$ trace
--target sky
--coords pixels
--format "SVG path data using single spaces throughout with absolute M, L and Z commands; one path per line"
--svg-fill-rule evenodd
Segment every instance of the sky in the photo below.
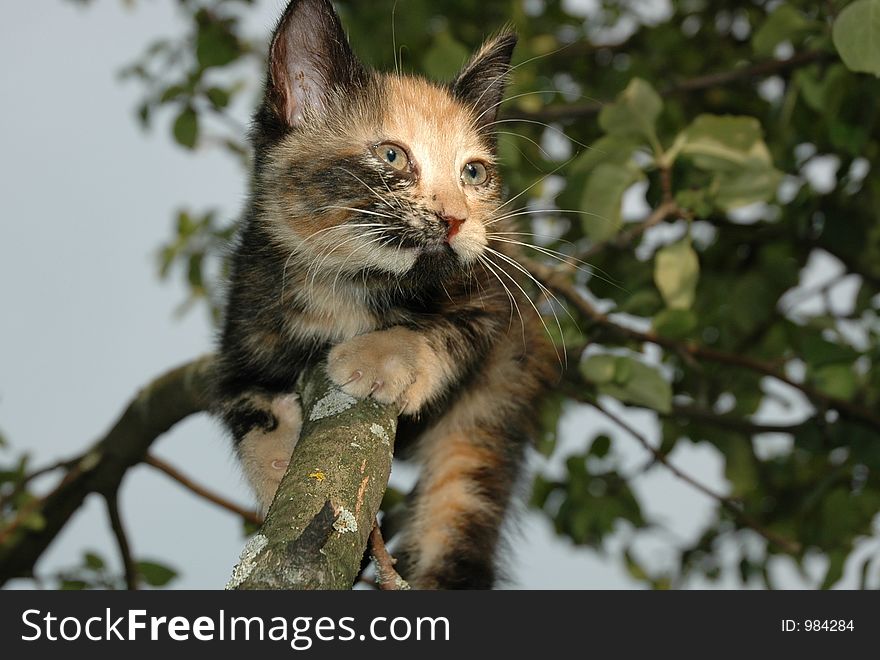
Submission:
M 213 330 L 201 309 L 179 318 L 173 313 L 185 295 L 178 281 L 157 281 L 156 249 L 171 233 L 175 209 L 221 207 L 233 218 L 245 198 L 246 176 L 232 160 L 217 151 L 184 152 L 168 138 L 168 117 L 160 117 L 152 133 L 141 131 L 133 115 L 140 89 L 117 79 L 120 68 L 137 57 L 154 38 L 176 33 L 181 28 L 172 2 L 138 2 L 136 10 L 127 10 L 119 0 L 98 0 L 86 9 L 58 0 L 8 3 L 0 27 L 0 78 L 4 91 L 0 114 L 0 310 L 0 429 L 16 449 L 30 452 L 35 467 L 75 455 L 102 435 L 142 385 L 173 366 L 213 350 Z M 173 588 L 222 588 L 245 541 L 237 518 L 198 498 L 146 465 L 130 470 L 121 489 L 121 510 L 136 558 L 161 560 L 181 572 Z M 632 535 L 625 525 L 610 538 L 604 556 L 556 537 L 545 515 L 524 511 L 511 531 L 511 551 L 505 558 L 514 588 L 640 588 L 613 557 Z M 714 503 L 664 471 L 654 469 L 633 482 L 648 517 L 662 521 L 669 530 L 648 534 L 635 546 L 638 556 L 655 569 L 673 565 L 672 546 L 696 538 L 712 514 Z M 232 456 L 231 445 L 217 421 L 199 415 L 182 422 L 154 445 L 154 452 L 199 482 L 240 503 L 252 502 Z M 78 563 L 83 550 L 98 549 L 117 570 L 120 565 L 101 501 L 93 495 L 40 560 L 36 571 L 44 576 Z M 611 429 L 606 420 L 574 407 L 564 415 L 561 447 L 550 463 L 533 457 L 532 468 L 558 474 L 566 455 L 582 451 L 586 438 Z M 723 492 L 722 461 L 710 446 L 682 443 L 671 458 L 681 468 Z M 268 35 L 283 2 L 263 0 L 249 18 L 249 31 Z M 809 561 L 807 582 L 783 561 L 773 568 L 782 586 L 805 586 L 822 574 L 822 561 Z M 647 458 L 635 441 L 614 430 L 616 452 L 626 472 Z M 616 409 L 656 441 L 652 413 Z M 391 483 L 412 483 L 412 470 L 395 468 Z M 235 110 L 244 125 L 249 110 L 245 101 Z M 729 575 L 716 587 L 737 585 Z M 782 410 L 765 413 L 778 420 Z M 710 586 L 693 580 L 690 587 Z M 254 89 L 261 83 L 254 71 Z

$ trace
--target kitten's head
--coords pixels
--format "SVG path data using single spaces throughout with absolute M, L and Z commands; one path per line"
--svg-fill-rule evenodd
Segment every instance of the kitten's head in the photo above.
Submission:
M 279 241 L 315 263 L 315 271 L 354 276 L 370 271 L 402 275 L 432 273 L 443 276 L 476 263 L 485 248 L 487 227 L 499 207 L 501 190 L 493 130 L 517 36 L 505 32 L 486 42 L 450 84 L 436 84 L 419 78 L 367 71 L 352 52 L 330 0 L 291 0 L 271 41 L 265 100 L 257 116 L 254 135 L 256 152 L 256 202 L 261 218 Z

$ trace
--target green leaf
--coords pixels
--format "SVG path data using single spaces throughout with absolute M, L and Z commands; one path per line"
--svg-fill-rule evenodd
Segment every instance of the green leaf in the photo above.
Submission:
M 598 165 L 588 179 L 581 200 L 581 209 L 586 213 L 582 218 L 582 226 L 587 236 L 596 243 L 609 239 L 617 233 L 622 225 L 622 197 L 629 187 L 643 178 L 643 174 L 633 166 L 620 166 L 608 163 Z
M 672 393 L 671 387 L 656 368 L 644 364 L 630 357 L 607 355 L 594 355 L 586 359 L 580 366 L 581 373 L 587 381 L 596 384 L 599 393 L 611 396 L 623 402 L 647 407 L 662 412 L 670 412 Z
M 447 30 L 437 34 L 432 45 L 425 54 L 422 61 L 423 69 L 429 77 L 438 80 L 451 80 L 467 60 L 470 54 L 467 48 L 453 37 Z
M 857 376 L 850 364 L 829 364 L 816 369 L 813 373 L 812 378 L 819 390 L 830 396 L 848 400 L 854 396 L 858 388 Z
M 138 571 L 148 585 L 158 587 L 164 586 L 177 576 L 177 572 L 166 566 L 155 562 L 147 561 L 142 561 L 137 564 Z
M 165 103 L 178 98 L 188 92 L 187 88 L 181 85 L 171 85 L 165 89 L 160 97 L 160 103 Z
M 614 379 L 617 366 L 616 357 L 612 355 L 597 355 L 587 358 L 580 366 L 580 372 L 587 381 L 597 384 L 611 383 Z
M 592 455 L 598 458 L 603 458 L 608 455 L 611 447 L 611 439 L 608 435 L 601 434 L 594 438 L 591 444 L 588 452 L 588 456 Z
M 223 109 L 229 105 L 231 98 L 231 94 L 228 90 L 218 87 L 212 87 L 207 90 L 206 95 L 213 106 L 217 109 Z
M 681 155 L 690 159 L 696 167 L 715 173 L 708 191 L 717 206 L 724 210 L 729 210 L 752 203 L 771 199 L 775 194 L 782 176 L 773 166 L 769 151 L 762 137 L 761 125 L 755 118 L 742 116 L 722 116 L 705 114 L 697 117 L 692 124 L 679 135 L 667 154 L 667 159 L 671 162 Z
M 852 71 L 870 73 L 880 77 L 880 0 L 857 0 L 843 9 L 834 22 L 832 33 L 833 42 L 845 65 Z
M 690 309 L 693 304 L 699 275 L 699 260 L 688 237 L 678 242 L 660 249 L 655 256 L 654 281 L 668 308 L 673 309 L 685 310 Z
M 633 78 L 625 89 L 616 99 L 614 103 L 605 106 L 599 114 L 599 125 L 606 133 L 637 136 L 642 138 L 655 149 L 659 150 L 659 141 L 657 137 L 655 123 L 663 107 L 663 101 L 649 83 L 639 78 Z
M 64 579 L 61 582 L 60 589 L 65 591 L 78 590 L 84 590 L 88 588 L 88 584 L 84 580 Z
M 580 154 L 573 162 L 571 166 L 571 175 L 585 174 L 591 171 L 601 164 L 608 163 L 619 166 L 624 166 L 629 162 L 633 154 L 640 145 L 641 141 L 631 135 L 621 134 L 604 135 Z
M 828 553 L 829 564 L 822 582 L 820 589 L 825 590 L 830 589 L 835 583 L 839 581 L 842 576 L 847 554 L 844 550 L 835 550 Z
M 89 568 L 93 570 L 100 570 L 105 567 L 105 563 L 103 559 L 98 555 L 92 552 L 86 552 L 84 555 L 84 564 Z
M 723 210 L 728 211 L 757 202 L 767 201 L 772 199 L 775 195 L 783 176 L 781 172 L 771 167 L 756 167 L 730 173 L 722 172 L 717 175 L 710 188 L 717 206 Z
M 691 309 L 671 309 L 667 308 L 658 313 L 653 319 L 653 329 L 658 335 L 674 339 L 683 339 L 689 336 L 696 328 L 698 324 L 698 320 L 696 315 Z
M 789 4 L 782 4 L 773 11 L 754 34 L 752 40 L 752 46 L 755 54 L 768 57 L 773 55 L 775 48 L 779 43 L 793 39 L 803 32 L 811 27 L 813 23 L 807 20 L 803 14 Z
M 201 22 L 198 30 L 196 48 L 196 54 L 199 65 L 203 68 L 225 66 L 239 58 L 242 53 L 242 49 L 236 36 L 231 30 L 228 21 L 214 21 L 209 18 L 210 22 Z
M 198 118 L 194 109 L 190 106 L 186 106 L 180 113 L 176 119 L 173 126 L 173 134 L 175 139 L 180 145 L 189 149 L 193 149 L 197 143 L 198 137 Z
M 762 138 L 762 130 L 759 121 L 752 117 L 740 116 L 701 114 L 678 137 L 668 154 L 675 155 L 681 154 L 689 157 L 698 168 L 711 171 L 735 171 L 747 166 L 772 165 L 769 152 Z

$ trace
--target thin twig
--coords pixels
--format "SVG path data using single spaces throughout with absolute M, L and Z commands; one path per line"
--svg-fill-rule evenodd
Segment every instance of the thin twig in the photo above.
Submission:
M 661 97 L 667 97 L 682 93 L 688 93 L 725 85 L 730 83 L 750 80 L 783 73 L 827 58 L 829 54 L 823 51 L 805 51 L 783 60 L 772 59 L 728 71 L 699 76 L 668 85 L 659 91 Z M 505 119 L 519 119 L 548 122 L 582 118 L 598 114 L 608 103 L 592 101 L 586 103 L 549 106 L 537 111 L 509 111 L 503 114 Z
M 255 513 L 221 496 L 198 484 L 169 464 L 149 453 L 143 462 L 159 470 L 195 494 L 239 516 L 249 523 L 258 526 L 263 523 L 263 518 Z
M 592 306 L 570 282 L 563 272 L 527 258 L 520 258 L 521 263 L 546 286 L 562 296 L 582 314 L 593 322 L 624 338 L 640 342 L 647 342 L 699 359 L 747 369 L 773 378 L 800 391 L 821 408 L 833 408 L 842 415 L 880 429 L 880 415 L 868 409 L 840 398 L 828 395 L 804 383 L 797 382 L 780 372 L 777 366 L 740 354 L 729 353 L 706 347 L 694 342 L 681 342 L 649 332 L 642 332 L 618 324 Z
M 139 587 L 139 572 L 136 564 L 132 556 L 130 546 L 121 518 L 118 507 L 118 493 L 116 491 L 104 495 L 111 527 L 117 542 L 125 572 L 126 589 L 131 590 L 137 590 Z
M 369 538 L 370 552 L 376 566 L 376 584 L 380 590 L 409 590 L 410 586 L 399 574 L 394 567 L 396 560 L 388 552 L 384 542 L 378 522 L 375 522 Z
M 7 505 L 24 490 L 29 483 L 39 477 L 59 469 L 70 467 L 71 461 L 67 460 L 63 460 L 36 470 L 24 476 L 7 495 L 0 497 L 0 509 Z
M 610 246 L 621 249 L 627 247 L 649 229 L 665 221 L 671 216 L 681 213 L 678 205 L 673 201 L 666 201 L 651 213 L 646 219 L 627 230 L 620 233 L 613 237 L 595 244 L 577 257 L 583 261 L 591 259 Z
M 591 397 L 585 395 L 578 398 L 582 401 L 589 404 L 632 436 L 652 455 L 655 460 L 663 465 L 675 476 L 711 498 L 717 501 L 725 508 L 743 525 L 752 529 L 771 542 L 778 546 L 787 553 L 798 554 L 801 550 L 801 544 L 778 534 L 768 529 L 752 517 L 745 513 L 736 501 L 713 490 L 682 471 L 670 462 L 665 455 L 656 449 L 644 436 L 618 416 L 610 411 L 597 401 Z
M 752 422 L 746 419 L 742 419 L 731 415 L 719 414 L 709 410 L 693 406 L 673 405 L 671 412 L 662 416 L 669 419 L 685 418 L 695 421 L 751 435 L 766 433 L 780 433 L 793 435 L 809 424 L 819 422 L 818 418 L 810 418 L 800 423 L 788 425 L 780 424 L 765 424 Z

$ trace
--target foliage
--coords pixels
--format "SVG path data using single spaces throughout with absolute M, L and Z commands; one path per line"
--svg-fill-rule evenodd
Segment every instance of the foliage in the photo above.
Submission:
M 684 542 L 666 575 L 650 575 L 630 545 L 617 557 L 634 578 L 658 589 L 681 583 L 690 576 L 717 579 L 732 547 L 739 580 L 772 586 L 769 560 L 784 553 L 801 566 L 809 553 L 827 557 L 827 571 L 817 587 L 836 584 L 857 540 L 874 535 L 880 498 L 880 239 L 880 177 L 880 129 L 876 110 L 880 97 L 880 0 L 752 2 L 673 0 L 662 15 L 648 15 L 644 3 L 603 1 L 587 20 L 573 12 L 578 3 L 549 0 L 435 3 L 417 0 L 396 3 L 394 36 L 401 52 L 392 49 L 392 0 L 367 3 L 342 0 L 336 2 L 357 52 L 370 64 L 449 78 L 491 27 L 512 21 L 520 35 L 515 73 L 498 129 L 508 194 L 523 208 L 552 210 L 522 216 L 523 231 L 535 232 L 543 249 L 589 260 L 590 267 L 574 274 L 574 287 L 552 286 L 561 301 L 543 308 L 556 314 L 571 352 L 595 345 L 566 372 L 565 397 L 590 402 L 592 395 L 655 411 L 661 437 L 660 456 L 674 465 L 676 446 L 707 442 L 722 456 L 729 495 L 717 495 L 716 514 L 697 539 Z M 240 97 L 257 98 L 265 35 L 244 35 L 242 20 L 254 3 L 244 0 L 179 0 L 186 33 L 157 42 L 123 73 L 143 90 L 137 115 L 146 127 L 162 121 L 181 148 L 199 151 L 218 145 L 247 165 L 247 146 L 229 110 Z M 663 523 L 646 519 L 633 479 L 616 462 L 614 447 L 628 432 L 620 427 L 612 436 L 598 436 L 567 462 L 561 478 L 538 476 L 532 500 L 572 542 L 599 548 L 625 522 L 633 538 Z M 210 270 L 231 230 L 215 222 L 234 210 L 180 211 L 176 234 L 160 252 L 162 274 L 181 269 L 193 299 L 216 303 L 209 291 L 218 270 Z M 806 401 L 800 423 L 774 425 L 766 412 L 774 400 L 794 401 L 797 389 Z M 557 421 L 570 406 L 557 396 L 545 415 L 541 449 L 552 455 Z M 834 264 L 819 287 L 794 291 L 817 254 Z M 622 201 L 640 197 L 655 211 L 631 218 Z M 764 452 L 769 427 L 789 440 L 780 451 Z M 876 549 L 859 570 L 864 577 L 879 569 Z M 819 184 L 815 173 L 824 167 L 834 185 Z M 652 460 L 647 471 L 668 469 L 662 460 Z

